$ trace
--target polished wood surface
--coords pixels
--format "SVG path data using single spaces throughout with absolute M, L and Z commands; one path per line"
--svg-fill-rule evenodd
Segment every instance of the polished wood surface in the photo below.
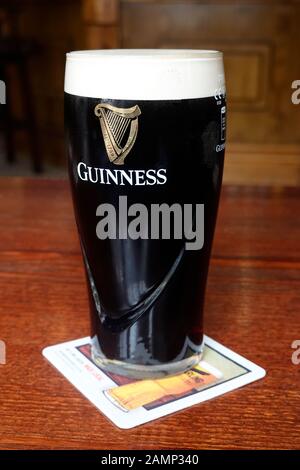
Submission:
M 5 341 L 7 346 L 7 365 L 0 365 L 0 448 L 20 449 L 25 448 L 170 449 L 179 448 L 300 448 L 300 406 L 299 381 L 300 365 L 293 365 L 291 343 L 300 336 L 300 190 L 227 187 L 223 189 L 207 291 L 205 322 L 205 330 L 207 334 L 267 369 L 267 378 L 218 398 L 132 430 L 119 430 L 100 413 L 42 357 L 41 352 L 45 346 L 89 335 L 88 306 L 84 275 L 67 182 L 59 181 L 1 178 L 0 183 L 0 296 L 0 339 Z

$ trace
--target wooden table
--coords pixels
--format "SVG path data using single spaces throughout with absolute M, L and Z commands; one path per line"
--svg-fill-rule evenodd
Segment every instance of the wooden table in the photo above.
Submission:
M 45 346 L 89 335 L 88 306 L 84 275 L 72 210 L 68 185 L 65 181 L 2 178 L 0 182 L 0 212 L 1 216 L 0 255 L 1 298 L 0 337 L 7 345 L 7 365 L 0 365 L 1 408 L 0 413 L 0 448 L 22 449 L 27 448 L 165 449 L 234 448 L 300 448 L 300 365 L 293 365 L 291 343 L 300 336 L 300 190 L 225 187 L 223 191 L 208 285 L 205 317 L 207 334 L 267 369 L 267 377 L 244 388 L 141 427 L 127 431 L 117 429 L 67 382 L 40 354 Z

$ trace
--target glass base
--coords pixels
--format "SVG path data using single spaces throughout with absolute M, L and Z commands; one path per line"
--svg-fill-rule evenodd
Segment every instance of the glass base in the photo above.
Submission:
M 129 363 L 127 362 L 109 359 L 103 356 L 97 347 L 92 343 L 91 353 L 93 361 L 102 369 L 115 374 L 137 379 L 144 379 L 159 378 L 177 374 L 183 373 L 199 363 L 202 358 L 203 352 L 203 344 L 201 347 L 200 351 L 182 360 L 176 362 L 172 362 L 156 365 L 144 365 Z

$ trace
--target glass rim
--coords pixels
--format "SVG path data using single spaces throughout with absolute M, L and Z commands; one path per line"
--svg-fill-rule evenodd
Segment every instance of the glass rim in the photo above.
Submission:
M 172 62 L 198 61 L 215 60 L 222 60 L 223 56 L 222 52 L 217 50 L 203 49 L 92 49 L 88 50 L 77 50 L 66 53 L 67 60 L 86 60 L 113 59 L 121 60 L 154 61 L 163 62 L 167 61 Z

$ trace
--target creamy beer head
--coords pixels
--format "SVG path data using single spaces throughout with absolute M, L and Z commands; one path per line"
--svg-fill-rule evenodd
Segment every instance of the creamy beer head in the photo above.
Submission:
M 224 80 L 223 55 L 220 51 L 206 50 L 167 50 L 163 49 L 153 50 L 125 50 L 103 50 L 75 51 L 67 54 L 65 77 L 65 92 L 74 95 L 95 98 L 134 100 L 148 100 L 187 99 L 217 96 L 224 94 Z

